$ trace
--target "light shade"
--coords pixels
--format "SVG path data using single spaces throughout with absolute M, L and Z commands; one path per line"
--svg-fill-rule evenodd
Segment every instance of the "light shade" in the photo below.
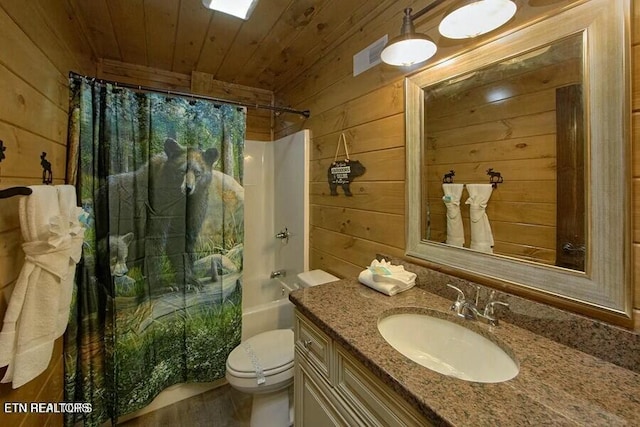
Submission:
M 384 49 L 381 54 L 382 61 L 388 64 L 398 66 L 408 66 L 425 61 L 433 56 L 437 52 L 437 47 L 433 40 L 424 34 L 416 33 L 411 15 L 412 9 L 408 8 L 404 10 L 405 14 L 401 31 L 401 35 L 391 40 Z
M 461 39 L 475 37 L 491 31 L 501 26 L 507 22 L 515 15 L 517 8 L 516 4 L 511 0 L 472 0 L 448 14 L 444 18 L 439 25 L 439 31 L 443 36 L 453 39 Z
M 399 66 L 408 66 L 425 61 L 433 56 L 436 52 L 437 48 L 434 42 L 425 36 L 422 38 L 407 38 L 399 40 L 395 39 L 390 42 L 381 53 L 381 60 L 388 64 Z M 414 36 L 422 36 L 419 34 L 414 34 Z
M 207 8 L 225 13 L 246 20 L 248 19 L 259 0 L 202 0 L 203 5 Z

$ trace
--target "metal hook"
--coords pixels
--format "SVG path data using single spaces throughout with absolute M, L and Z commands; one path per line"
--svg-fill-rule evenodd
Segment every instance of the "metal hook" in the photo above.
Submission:
M 488 176 L 490 177 L 489 182 L 495 190 L 495 187 L 496 189 L 498 184 L 503 183 L 503 178 L 500 172 L 492 170 L 494 168 L 490 168 L 486 171 Z
M 46 158 L 47 153 L 43 151 L 40 157 L 41 158 L 41 162 L 40 163 L 43 169 L 42 178 L 42 183 L 46 185 L 48 185 L 52 184 L 53 180 L 51 164 Z
M 455 172 L 454 170 L 450 170 L 449 172 L 444 174 L 443 178 L 442 183 L 453 183 L 453 176 L 455 176 Z

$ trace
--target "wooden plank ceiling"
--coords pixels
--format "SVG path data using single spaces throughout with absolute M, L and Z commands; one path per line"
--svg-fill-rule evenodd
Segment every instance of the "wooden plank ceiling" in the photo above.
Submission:
M 301 74 L 325 53 L 344 41 L 362 25 L 375 17 L 395 2 L 391 1 L 333 0 L 260 0 L 250 19 L 246 21 L 205 8 L 199 0 L 67 0 L 77 15 L 95 58 L 113 60 L 187 74 L 197 71 L 209 74 L 218 80 L 276 91 Z

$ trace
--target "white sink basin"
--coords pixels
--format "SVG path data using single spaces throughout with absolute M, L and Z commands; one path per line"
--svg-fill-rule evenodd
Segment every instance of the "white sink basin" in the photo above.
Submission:
M 413 361 L 434 371 L 463 380 L 486 383 L 495 383 L 510 380 L 518 374 L 519 368 L 516 362 L 500 347 L 492 341 L 465 327 L 446 320 L 420 313 L 393 314 L 378 320 L 378 329 L 386 341 L 398 351 Z

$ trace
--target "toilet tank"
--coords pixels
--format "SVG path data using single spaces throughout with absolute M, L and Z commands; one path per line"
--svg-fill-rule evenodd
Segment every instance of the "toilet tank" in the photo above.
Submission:
M 299 284 L 302 288 L 315 286 L 323 284 L 340 280 L 340 279 L 325 271 L 318 269 L 309 271 L 298 274 L 297 276 Z

